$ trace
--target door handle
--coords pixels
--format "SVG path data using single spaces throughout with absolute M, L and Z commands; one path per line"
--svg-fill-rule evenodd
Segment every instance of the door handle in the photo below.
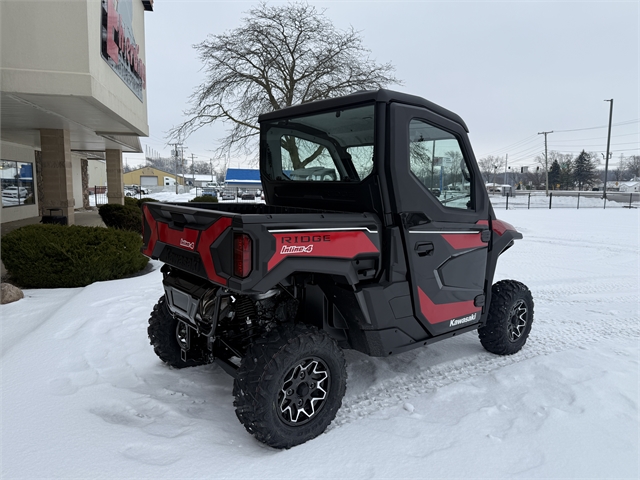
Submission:
M 420 256 L 426 256 L 432 254 L 433 250 L 434 250 L 434 246 L 432 242 L 419 242 L 415 244 L 415 250 L 419 257 Z

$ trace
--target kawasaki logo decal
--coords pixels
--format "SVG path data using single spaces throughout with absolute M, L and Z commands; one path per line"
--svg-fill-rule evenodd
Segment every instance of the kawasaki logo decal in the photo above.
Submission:
M 473 313 L 473 314 L 460 318 L 451 320 L 449 325 L 450 327 L 474 321 L 477 317 L 477 313 Z

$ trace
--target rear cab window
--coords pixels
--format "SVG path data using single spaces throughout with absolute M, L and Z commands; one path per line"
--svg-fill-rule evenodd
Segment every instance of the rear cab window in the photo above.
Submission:
M 375 129 L 374 104 L 362 106 L 340 109 L 317 114 L 267 122 L 260 127 L 265 130 L 264 137 L 267 143 L 267 152 L 266 173 L 271 180 L 298 182 L 360 182 L 373 172 L 374 158 L 374 135 Z

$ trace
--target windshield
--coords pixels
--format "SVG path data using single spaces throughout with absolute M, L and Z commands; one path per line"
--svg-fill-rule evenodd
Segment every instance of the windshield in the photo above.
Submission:
M 318 182 L 361 181 L 373 171 L 374 138 L 374 104 L 360 107 L 339 110 L 263 123 L 260 128 L 264 131 L 262 139 L 267 144 L 263 150 L 266 154 L 266 174 L 273 180 L 301 182 Z

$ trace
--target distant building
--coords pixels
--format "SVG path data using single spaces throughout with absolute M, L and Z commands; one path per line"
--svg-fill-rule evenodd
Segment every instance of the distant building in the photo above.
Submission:
M 640 192 L 640 181 L 629 181 L 625 182 L 619 182 L 619 191 L 622 192 Z
M 166 186 L 175 185 L 176 181 L 176 176 L 175 174 L 151 167 L 143 167 L 123 174 L 124 185 L 139 185 L 147 187 Z M 183 185 L 184 181 L 182 177 L 178 175 L 178 183 Z
M 256 169 L 236 169 L 228 168 L 226 174 L 225 181 L 225 185 L 229 187 L 234 187 L 242 189 L 262 189 L 262 186 L 260 176 L 260 171 Z
M 183 175 L 178 175 L 181 177 L 183 176 L 185 184 L 192 185 L 198 187 L 202 187 L 209 183 L 217 183 L 217 176 L 214 174 L 190 174 L 186 173 Z

